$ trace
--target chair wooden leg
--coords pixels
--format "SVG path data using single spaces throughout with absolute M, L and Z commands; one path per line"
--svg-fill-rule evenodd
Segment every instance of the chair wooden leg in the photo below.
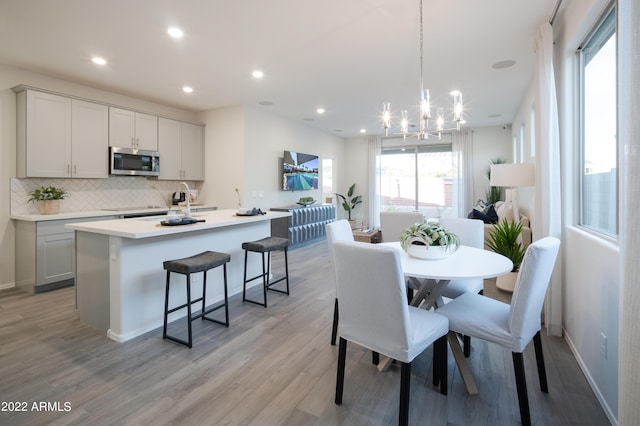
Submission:
M 542 393 L 543 392 L 548 393 L 548 389 L 544 359 L 540 334 L 539 330 L 533 338 L 537 364 L 539 380 Z
M 438 346 L 436 341 L 433 345 L 432 351 L 433 349 L 432 374 L 432 382 L 433 386 L 439 386 L 440 382 L 441 366 L 441 361 L 440 357 L 441 353 Z
M 333 321 L 332 332 L 331 341 L 331 345 L 335 346 L 336 342 L 339 316 L 338 309 L 338 300 L 339 299 L 335 298 L 334 308 Z
M 464 335 L 463 338 L 463 351 L 465 358 L 469 358 L 470 356 L 471 343 L 470 336 Z
M 342 403 L 342 399 L 344 383 L 345 366 L 346 358 L 346 349 L 347 341 L 341 337 L 339 341 L 339 353 L 337 370 L 336 387 L 335 400 L 335 404 L 339 405 Z
M 378 365 L 380 361 L 380 356 L 378 352 L 372 351 L 372 364 L 374 365 Z
M 438 369 L 438 379 L 440 387 L 440 393 L 443 395 L 447 395 L 448 391 L 448 357 L 447 336 L 445 335 L 438 339 L 434 343 L 434 349 L 437 353 L 438 365 L 433 367 Z
M 411 363 L 401 362 L 401 378 L 400 401 L 399 418 L 398 425 L 408 425 L 409 413 L 410 388 L 411 370 Z
M 526 383 L 523 357 L 523 353 L 512 352 L 517 391 L 519 403 L 521 422 L 524 426 L 530 426 L 531 424 Z

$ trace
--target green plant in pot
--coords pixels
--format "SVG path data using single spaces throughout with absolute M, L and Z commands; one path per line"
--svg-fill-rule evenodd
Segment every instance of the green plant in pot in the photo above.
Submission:
M 489 186 L 489 189 L 485 192 L 486 200 L 487 204 L 494 204 L 501 200 L 502 194 L 502 187 L 496 186 Z M 503 164 L 507 162 L 501 158 L 496 158 L 489 160 L 489 166 L 486 170 L 486 174 L 489 181 L 491 180 L 491 164 Z
M 354 227 L 354 223 L 355 219 L 352 218 L 352 212 L 358 205 L 362 203 L 362 196 L 358 195 L 354 196 L 355 187 L 355 183 L 348 188 L 347 196 L 336 193 L 336 196 L 340 198 L 343 209 L 347 212 L 348 216 L 348 221 L 352 224 L 352 228 Z
M 525 249 L 520 241 L 520 236 L 522 229 L 522 225 L 520 222 L 510 221 L 505 219 L 494 225 L 494 229 L 491 231 L 486 243 L 491 250 L 504 256 L 513 262 L 513 268 L 511 273 L 506 275 L 500 276 L 496 281 L 496 286 L 503 290 L 512 292 L 515 285 L 516 276 L 525 254 Z
M 63 189 L 52 186 L 46 187 L 43 186 L 36 189 L 29 193 L 30 197 L 29 202 L 39 202 L 39 208 L 40 214 L 54 214 L 59 212 L 59 200 L 64 199 L 68 193 Z
M 455 252 L 460 247 L 460 241 L 457 235 L 449 231 L 437 223 L 420 222 L 415 224 L 404 230 L 400 236 L 401 246 L 410 256 L 423 259 L 440 259 L 451 253 Z

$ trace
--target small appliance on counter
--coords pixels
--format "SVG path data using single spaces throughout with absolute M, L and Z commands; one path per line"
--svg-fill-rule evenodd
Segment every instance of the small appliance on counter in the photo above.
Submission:
M 172 205 L 178 205 L 178 204 L 186 201 L 186 196 L 185 192 L 174 192 L 172 196 Z

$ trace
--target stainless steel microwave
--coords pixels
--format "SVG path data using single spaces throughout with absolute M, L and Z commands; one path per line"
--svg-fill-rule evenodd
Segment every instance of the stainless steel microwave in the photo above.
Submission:
M 109 147 L 110 174 L 115 175 L 129 175 L 152 176 L 159 176 L 160 167 L 159 164 L 159 152 L 155 151 L 143 150 L 120 147 Z

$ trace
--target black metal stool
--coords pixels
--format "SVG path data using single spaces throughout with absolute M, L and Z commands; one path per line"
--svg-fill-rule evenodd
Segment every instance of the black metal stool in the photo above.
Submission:
M 227 326 L 229 326 L 227 279 L 226 263 L 230 261 L 230 254 L 208 251 L 199 254 L 189 257 L 181 259 L 165 261 L 163 264 L 164 269 L 167 270 L 163 333 L 163 338 L 168 339 L 192 348 L 192 329 L 191 322 L 196 319 L 199 318 Z M 221 265 L 223 266 L 224 276 L 224 302 L 205 311 L 207 275 L 207 271 Z M 168 314 L 187 307 L 188 341 L 171 336 L 167 334 L 167 328 Z M 186 286 L 187 302 L 179 306 L 169 309 L 170 276 L 171 272 L 178 273 L 186 275 Z M 202 297 L 191 301 L 191 273 L 204 272 Z M 225 322 L 211 318 L 207 318 L 206 315 L 223 307 L 225 308 Z M 192 316 L 191 305 L 202 300 L 202 309 L 200 314 Z
M 243 292 L 243 302 L 245 301 L 267 307 L 267 290 L 270 290 L 289 295 L 288 261 L 287 256 L 289 242 L 287 238 L 273 237 L 266 237 L 256 241 L 243 243 L 242 247 L 245 251 L 244 275 Z M 284 251 L 285 269 L 285 275 L 272 282 L 269 280 L 271 261 L 271 252 L 280 250 Z M 262 274 L 256 276 L 247 280 L 247 256 L 249 251 L 254 252 L 261 253 L 262 257 Z M 263 281 L 263 291 L 264 303 L 252 300 L 246 298 L 246 284 L 261 277 Z M 286 279 L 286 291 L 270 288 L 277 283 Z M 268 253 L 268 264 L 265 266 L 265 253 Z

